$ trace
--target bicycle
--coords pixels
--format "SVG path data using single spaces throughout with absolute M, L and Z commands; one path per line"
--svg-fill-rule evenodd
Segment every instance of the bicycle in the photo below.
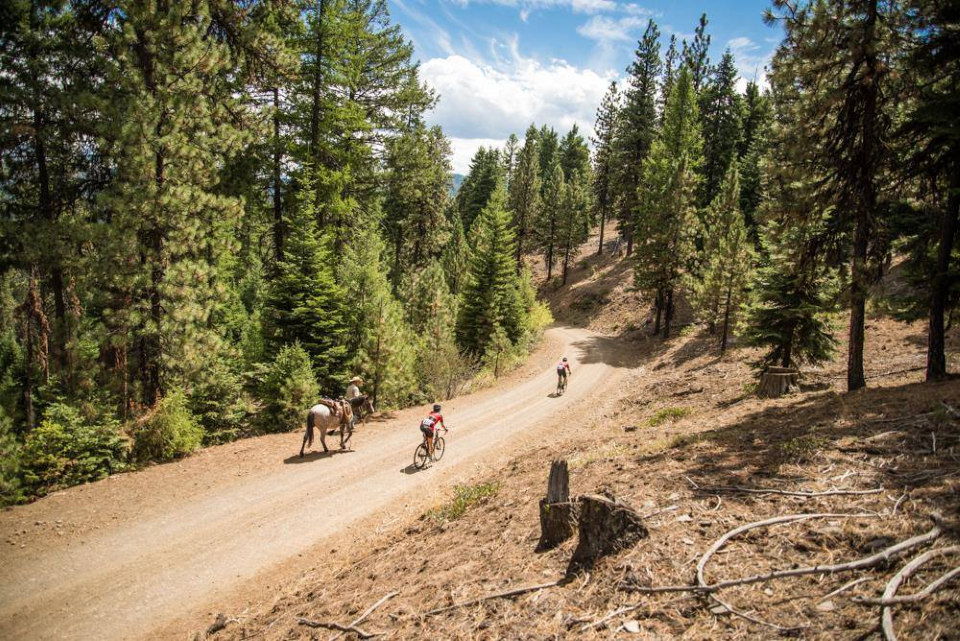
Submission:
M 556 392 L 557 396 L 562 396 L 566 389 L 569 376 L 559 376 L 557 387 L 557 391 Z
M 426 443 L 426 439 L 423 439 L 416 449 L 414 456 L 414 466 L 418 469 L 424 469 L 430 460 L 430 458 Z M 445 441 L 439 434 L 439 429 L 434 430 L 433 444 L 434 446 L 434 454 L 433 461 L 439 461 L 442 457 L 445 450 Z M 445 427 L 444 434 L 448 431 Z

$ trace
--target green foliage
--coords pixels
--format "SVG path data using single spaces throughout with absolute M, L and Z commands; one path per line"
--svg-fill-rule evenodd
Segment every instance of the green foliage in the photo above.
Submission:
M 310 356 L 298 342 L 282 348 L 272 363 L 261 372 L 258 388 L 258 395 L 264 405 L 258 421 L 261 430 L 265 432 L 284 432 L 296 429 L 304 424 L 307 410 L 314 405 L 319 397 L 320 391 L 312 369 Z
M 133 456 L 138 461 L 167 461 L 186 456 L 201 446 L 204 435 L 203 429 L 191 411 L 187 397 L 177 389 L 166 395 L 152 411 L 138 421 L 134 431 L 134 439 Z
M 701 186 L 701 205 L 708 205 L 719 193 L 729 166 L 737 160 L 739 147 L 743 134 L 741 98 L 735 85 L 739 76 L 732 53 L 728 49 L 722 56 L 700 98 L 703 139 L 703 180 Z
M 77 408 L 61 403 L 55 403 L 48 406 L 39 425 L 27 435 L 20 453 L 20 467 L 24 489 L 31 495 L 43 495 L 60 488 L 100 479 L 125 469 L 128 450 L 127 443 L 121 435 L 120 424 L 116 420 L 90 418 L 84 417 Z M 13 448 L 7 437 L 6 448 Z
M 465 229 L 471 229 L 476 219 L 486 207 L 498 189 L 505 187 L 504 182 L 503 169 L 498 151 L 493 148 L 480 147 L 475 154 L 471 162 L 468 173 L 460 187 L 456 197 L 459 214 Z
M 669 422 L 673 422 L 689 416 L 692 412 L 691 408 L 683 407 L 668 407 L 659 410 L 650 418 L 648 422 L 651 427 L 656 427 Z
M 819 250 L 825 232 L 824 224 L 767 225 L 762 236 L 763 251 L 761 261 L 751 286 L 751 299 L 745 311 L 743 338 L 748 344 L 768 349 L 761 360 L 760 365 L 778 364 L 785 367 L 806 363 L 822 363 L 832 356 L 836 342 L 832 334 L 830 314 L 836 307 L 837 281 L 834 270 L 825 264 Z
M 517 237 L 517 254 L 518 260 L 529 247 L 525 247 L 527 238 L 531 235 L 534 226 L 538 220 L 541 205 L 540 198 L 541 183 L 540 179 L 539 160 L 538 133 L 533 124 L 526 131 L 524 144 L 518 155 L 516 166 L 509 188 L 508 203 L 513 215 L 513 222 Z
M 817 453 L 825 447 L 830 442 L 826 438 L 819 436 L 809 434 L 796 437 L 777 443 L 775 447 L 775 453 L 782 462 L 800 463 L 804 463 L 813 461 Z
M 23 498 L 20 475 L 20 461 L 21 457 L 20 446 L 13 433 L 13 421 L 6 415 L 4 410 L 0 406 L 0 507 L 19 502 Z
M 322 387 L 332 392 L 340 387 L 341 380 L 346 373 L 345 320 L 344 316 L 345 294 L 335 279 L 330 241 L 317 232 L 312 202 L 304 202 L 296 211 L 290 222 L 290 234 L 286 244 L 284 259 L 277 264 L 277 272 L 269 287 L 265 301 L 264 326 L 269 354 L 276 355 L 288 344 L 296 342 L 309 354 L 313 370 Z
M 515 237 L 510 224 L 510 217 L 504 207 L 504 194 L 499 190 L 478 218 L 476 244 L 472 255 L 458 316 L 457 329 L 458 342 L 463 349 L 474 355 L 483 355 L 498 326 L 502 328 L 511 342 L 515 342 L 521 337 L 524 312 L 519 295 L 519 282 L 514 254 Z
M 441 524 L 446 522 L 459 520 L 468 510 L 476 505 L 481 504 L 498 494 L 503 485 L 499 480 L 471 485 L 455 485 L 454 490 L 454 498 L 448 503 L 442 506 L 434 508 L 425 513 L 423 518 Z

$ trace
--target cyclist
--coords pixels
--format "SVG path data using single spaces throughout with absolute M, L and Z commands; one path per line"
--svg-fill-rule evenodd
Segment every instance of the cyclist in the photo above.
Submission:
M 559 394 L 566 388 L 567 377 L 572 374 L 567 357 L 563 357 L 561 361 L 557 363 L 556 369 L 558 376 L 558 384 L 557 388 Z
M 432 412 L 420 422 L 420 431 L 422 432 L 430 459 L 433 460 L 434 454 L 434 435 L 438 426 L 443 427 L 444 431 L 447 431 L 441 412 L 441 405 L 434 403 Z

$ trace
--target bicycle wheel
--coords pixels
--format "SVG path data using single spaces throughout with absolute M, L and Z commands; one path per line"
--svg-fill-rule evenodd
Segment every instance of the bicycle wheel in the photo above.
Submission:
M 429 459 L 428 451 L 425 444 L 421 443 L 415 451 L 414 460 L 414 466 L 418 469 L 424 469 Z
M 434 460 L 439 461 L 443 456 L 445 449 L 445 442 L 443 437 L 438 437 L 435 442 L 434 455 Z

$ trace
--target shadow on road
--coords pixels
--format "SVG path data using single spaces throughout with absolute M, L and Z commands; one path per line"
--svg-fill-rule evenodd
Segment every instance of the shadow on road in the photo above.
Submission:
M 332 449 L 328 452 L 318 451 L 308 452 L 301 458 L 299 454 L 295 454 L 285 459 L 284 460 L 284 464 L 295 464 L 308 463 L 316 460 L 328 458 L 340 454 L 355 452 L 351 449 L 344 450 Z
M 408 475 L 412 475 L 423 471 L 428 468 L 419 469 L 412 463 L 405 467 L 401 469 L 401 473 Z

